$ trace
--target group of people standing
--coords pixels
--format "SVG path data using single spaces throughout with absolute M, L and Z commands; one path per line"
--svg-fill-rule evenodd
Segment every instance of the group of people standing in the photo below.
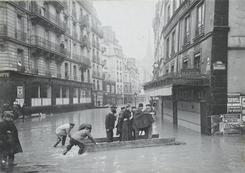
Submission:
M 133 106 L 128 105 L 125 107 L 121 107 L 121 112 L 120 110 L 118 117 L 116 114 L 117 107 L 113 105 L 112 107 L 111 105 L 111 111 L 106 117 L 105 121 L 105 125 L 107 137 L 108 142 L 113 142 L 113 129 L 116 127 L 117 131 L 116 134 L 119 135 L 119 140 L 122 141 L 134 140 L 139 138 L 140 134 L 140 133 L 144 132 L 147 139 L 152 137 L 152 123 L 154 122 L 154 118 L 155 112 L 154 107 L 149 104 L 146 105 L 146 109 L 144 111 L 143 109 L 143 105 L 144 104 L 140 103 L 137 108 Z M 115 127 L 116 120 L 118 122 L 117 123 Z

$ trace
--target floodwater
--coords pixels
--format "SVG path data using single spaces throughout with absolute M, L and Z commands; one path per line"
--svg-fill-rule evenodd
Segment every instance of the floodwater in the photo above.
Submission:
M 228 172 L 245 173 L 245 138 L 240 136 L 231 136 L 227 137 L 219 136 L 203 136 L 198 133 L 188 129 L 179 127 L 178 129 L 172 127 L 172 123 L 166 121 L 162 122 L 159 120 L 154 126 L 154 131 L 159 133 L 161 137 L 176 137 L 176 140 L 186 142 L 186 145 L 167 146 L 144 148 L 88 153 L 81 155 L 77 154 L 78 148 L 74 147 L 66 156 L 61 155 L 64 148 L 59 145 L 56 149 L 52 147 L 56 141 L 55 130 L 59 125 L 73 121 L 76 125 L 71 134 L 77 129 L 78 125 L 85 122 L 93 124 L 92 135 L 95 137 L 105 137 L 105 130 L 104 126 L 105 116 L 109 109 L 95 109 L 66 113 L 56 114 L 29 119 L 24 122 L 15 122 L 19 131 L 19 136 L 24 152 L 16 155 L 16 162 L 17 164 L 11 172 L 22 173 L 41 173 L 45 172 L 58 173 L 79 173 L 83 172 L 90 173 L 163 173 L 174 173 L 205 172 L 216 173 L 220 172 L 224 173 Z M 69 142 L 67 138 L 66 144 Z

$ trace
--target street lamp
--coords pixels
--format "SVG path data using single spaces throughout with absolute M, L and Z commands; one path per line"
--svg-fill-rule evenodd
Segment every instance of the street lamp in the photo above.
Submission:
M 135 106 L 136 108 L 136 103 L 137 93 L 135 91 L 134 95 L 135 99 Z

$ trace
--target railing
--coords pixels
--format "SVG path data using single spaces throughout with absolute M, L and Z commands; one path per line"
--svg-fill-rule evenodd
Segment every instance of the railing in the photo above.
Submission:
M 17 65 L 17 71 L 24 73 L 25 71 L 25 66 L 21 66 Z
M 185 33 L 184 38 L 184 40 L 182 48 L 184 48 L 190 44 L 190 34 Z
M 63 30 L 67 29 L 66 28 L 65 23 L 62 21 L 60 19 L 58 15 L 54 15 L 52 14 L 47 10 L 45 10 L 44 12 L 43 7 L 42 7 L 36 4 L 38 3 L 34 2 L 31 2 L 31 12 L 37 16 L 45 19 L 53 24 L 57 25 L 55 26 Z
M 57 73 L 57 78 L 61 78 L 61 73 Z
M 67 52 L 65 48 L 62 47 L 62 46 L 52 42 L 39 36 L 33 35 L 31 37 L 31 45 L 46 49 L 50 51 L 52 51 L 56 53 L 63 55 L 61 56 L 66 56 Z
M 15 5 L 15 6 L 19 6 L 17 7 L 23 8 L 27 10 L 28 9 L 27 6 L 27 2 L 23 1 L 10 0 L 9 2 Z
M 47 77 L 51 77 L 52 75 L 50 71 L 46 71 L 46 75 Z
M 184 68 L 186 69 L 181 69 L 181 76 L 190 76 L 190 77 L 194 75 L 200 75 L 200 69 L 194 68 Z
M 15 39 L 16 40 L 20 41 L 25 42 L 27 43 L 28 39 L 27 33 L 23 30 L 20 29 L 20 30 L 13 28 L 15 27 L 7 26 L 7 24 L 0 24 L 0 36 L 4 36 Z
M 31 73 L 34 74 L 38 74 L 38 69 L 34 68 L 32 70 L 31 68 Z

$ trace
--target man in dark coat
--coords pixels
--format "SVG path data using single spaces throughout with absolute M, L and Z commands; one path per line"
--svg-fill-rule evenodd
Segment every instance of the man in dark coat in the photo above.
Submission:
M 114 106 L 111 106 L 111 111 L 110 113 L 106 115 L 105 123 L 106 131 L 108 142 L 113 142 L 113 131 L 115 124 L 116 118 L 115 113 L 116 115 L 116 108 L 118 107 Z
M 131 111 L 130 125 L 130 129 L 132 136 L 131 135 L 131 140 L 135 140 L 136 139 L 135 132 L 135 131 L 133 127 L 135 113 L 136 111 L 136 107 L 134 106 L 132 106 Z
M 17 153 L 22 152 L 22 148 L 19 141 L 17 128 L 16 127 L 13 121 L 14 116 L 12 112 L 13 111 L 4 111 L 3 114 L 3 120 L 4 121 L 0 122 L 0 155 L 1 165 L 2 167 L 6 165 L 11 166 L 9 167 L 13 166 L 14 160 L 14 155 Z

